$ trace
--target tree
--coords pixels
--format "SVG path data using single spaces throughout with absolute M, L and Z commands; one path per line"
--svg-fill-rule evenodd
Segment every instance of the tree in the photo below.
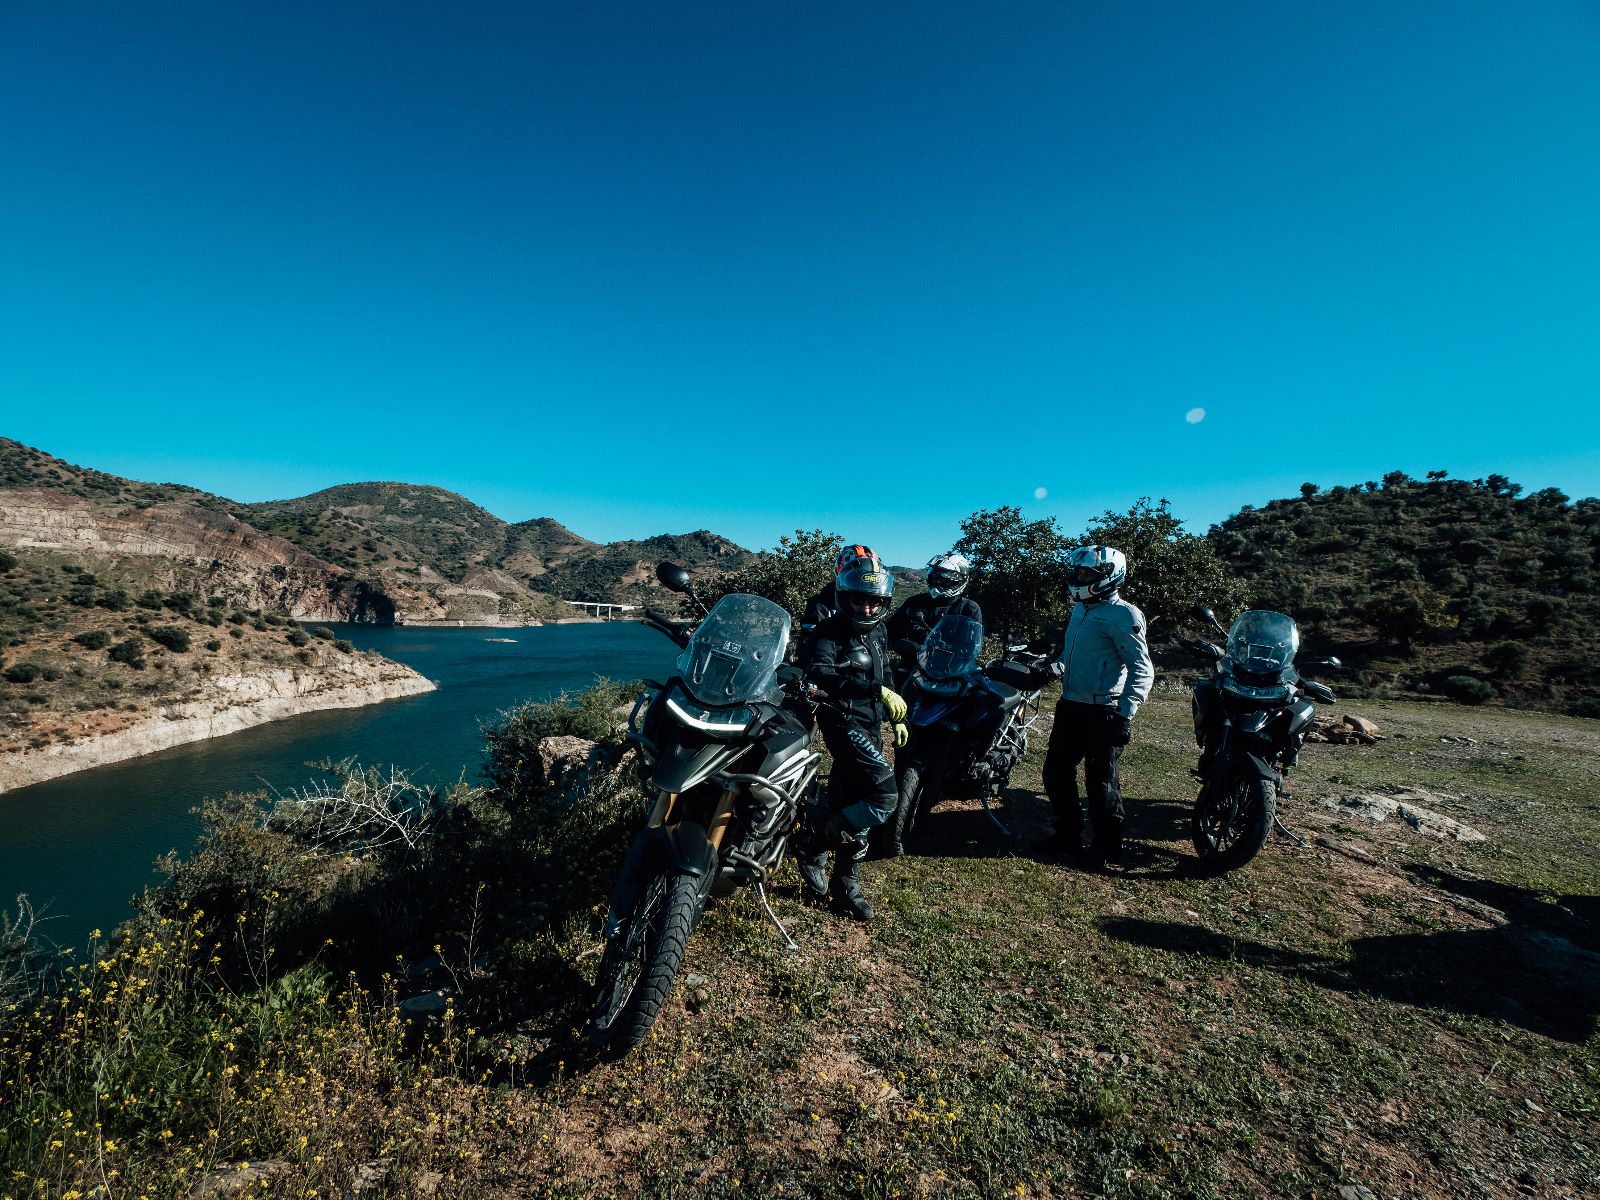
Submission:
M 1026 522 L 1016 506 L 1004 506 L 976 512 L 961 522 L 961 536 L 953 548 L 970 559 L 974 569 L 968 592 L 983 609 L 985 627 L 1007 638 L 1036 636 L 1064 625 L 1071 611 L 1066 589 L 1065 555 L 1072 547 L 1051 518 Z
M 1245 588 L 1206 538 L 1183 531 L 1183 522 L 1173 514 L 1166 498 L 1153 503 L 1143 496 L 1125 513 L 1105 512 L 1086 532 L 1082 541 L 1110 545 L 1124 552 L 1129 562 L 1128 581 L 1123 590 L 1127 599 L 1140 607 L 1150 625 L 1176 621 L 1198 601 L 1222 614 L 1237 611 L 1244 603 Z
M 843 537 L 817 529 L 808 532 L 797 529 L 793 536 L 782 536 L 774 549 L 758 551 L 754 560 L 744 567 L 719 577 L 712 595 L 709 591 L 701 595 L 708 604 L 724 594 L 740 592 L 761 596 L 783 607 L 797 623 L 808 598 L 832 582 L 838 556 L 843 546 Z
M 1423 584 L 1407 582 L 1378 593 L 1365 606 L 1363 614 L 1381 634 L 1397 642 L 1404 653 L 1411 654 L 1415 638 L 1424 634 L 1455 627 L 1457 619 L 1450 611 L 1445 597 Z

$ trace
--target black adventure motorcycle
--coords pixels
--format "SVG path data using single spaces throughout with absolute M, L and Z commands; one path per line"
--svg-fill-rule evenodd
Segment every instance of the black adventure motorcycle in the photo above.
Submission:
M 1310 697 L 1332 704 L 1337 698 L 1327 686 L 1300 676 L 1294 664 L 1301 637 L 1293 619 L 1275 611 L 1253 610 L 1240 614 L 1226 634 L 1226 648 L 1180 635 L 1176 641 L 1186 651 L 1213 664 L 1212 677 L 1197 682 L 1193 695 L 1194 734 L 1202 752 L 1196 774 L 1202 780 L 1192 818 L 1192 840 L 1204 866 L 1219 873 L 1246 865 L 1262 848 L 1276 820 L 1276 801 L 1314 719 L 1315 706 Z M 1221 632 L 1222 627 L 1210 609 L 1197 605 L 1192 613 Z M 1305 663 L 1309 667 L 1336 668 L 1343 664 L 1331 657 Z
M 751 594 L 729 594 L 706 613 L 682 567 L 662 562 L 656 575 L 667 588 L 688 594 L 706 615 L 698 622 L 674 620 L 649 609 L 643 621 L 683 646 L 674 677 L 664 683 L 651 682 L 630 716 L 628 737 L 648 769 L 655 800 L 645 828 L 634 837 L 612 894 L 604 928 L 605 948 L 597 976 L 590 1028 L 591 1045 L 603 1052 L 622 1053 L 639 1044 L 656 1020 L 685 954 L 686 944 L 709 898 L 750 886 L 790 950 L 797 948 L 768 902 L 764 884 L 783 862 L 803 802 L 814 789 L 821 755 L 811 749 L 814 727 L 785 705 L 786 689 L 805 693 L 804 677 L 784 662 L 790 634 L 790 615 L 776 604 Z
M 1029 733 L 1040 713 L 1039 678 L 1049 659 L 1022 646 L 1008 647 L 1005 656 L 980 669 L 977 664 L 983 641 L 983 626 L 973 618 L 951 614 L 942 618 L 927 636 L 905 685 L 910 731 L 907 745 L 895 755 L 900 802 L 880 846 L 888 855 L 902 853 L 920 818 L 947 795 L 979 797 L 988 816 L 1004 836 L 1010 834 L 990 805 L 1008 784 L 1011 772 L 1027 750 Z

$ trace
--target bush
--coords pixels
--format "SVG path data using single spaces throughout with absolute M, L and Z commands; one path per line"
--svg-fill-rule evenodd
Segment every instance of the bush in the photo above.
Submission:
M 108 657 L 111 661 L 121 663 L 135 669 L 142 669 L 146 664 L 143 641 L 139 636 L 133 636 L 115 644 L 108 651 Z
M 241 629 L 237 627 L 233 627 L 228 630 L 229 637 L 236 639 L 242 639 L 243 633 Z
M 4 551 L 0 551 L 0 573 L 8 572 L 16 567 L 18 560 L 14 555 Z
M 125 611 L 130 605 L 130 599 L 126 590 L 119 588 L 106 591 L 95 598 L 95 604 L 110 611 Z
M 537 747 L 542 738 L 570 735 L 599 743 L 620 744 L 620 734 L 615 730 L 622 720 L 616 709 L 638 698 L 643 689 L 639 682 L 623 683 L 601 678 L 591 689 L 575 697 L 563 694 L 544 702 L 530 702 L 503 713 L 483 731 L 489 760 L 484 772 L 507 806 L 514 809 L 542 795 L 546 783 Z
M 299 647 L 303 647 L 309 644 L 311 637 L 304 630 L 296 628 L 289 631 L 285 639 L 292 645 Z
M 334 637 L 332 630 L 324 626 L 311 629 L 310 632 L 311 636 L 319 639 L 332 641 Z
M 163 607 L 166 599 L 162 592 L 155 590 L 145 590 L 136 601 L 139 607 L 152 610 L 158 610 Z
M 87 649 L 92 650 L 101 650 L 110 643 L 110 635 L 104 630 L 89 630 L 76 636 L 71 640 Z
M 1478 705 L 1497 698 L 1498 693 L 1491 683 L 1472 676 L 1455 675 L 1447 678 L 1444 682 L 1444 691 L 1463 704 Z
M 336 639 L 333 643 L 334 647 L 341 652 L 346 654 L 353 653 L 355 649 L 354 644 L 347 639 Z
M 26 684 L 34 682 L 44 672 L 41 667 L 31 662 L 19 662 L 7 668 L 4 673 L 4 677 L 10 682 L 20 684 Z
M 205 649 L 212 652 L 220 650 L 222 646 L 222 641 L 212 638 L 205 643 Z
M 165 606 L 182 615 L 192 615 L 197 599 L 194 593 L 182 591 L 169 594 L 163 602 Z
M 151 639 L 169 650 L 186 653 L 190 648 L 191 642 L 189 633 L 181 627 L 167 625 L 150 628 L 147 632 Z

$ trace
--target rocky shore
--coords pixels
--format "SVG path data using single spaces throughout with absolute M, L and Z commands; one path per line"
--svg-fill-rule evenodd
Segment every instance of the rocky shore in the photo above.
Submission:
M 435 690 L 435 684 L 406 666 L 374 656 L 350 655 L 310 668 L 277 666 L 210 677 L 203 696 L 165 705 L 115 730 L 87 730 L 83 736 L 37 748 L 0 754 L 0 794 L 89 768 L 126 760 L 184 744 L 224 735 L 286 717 L 321 710 L 358 707 Z

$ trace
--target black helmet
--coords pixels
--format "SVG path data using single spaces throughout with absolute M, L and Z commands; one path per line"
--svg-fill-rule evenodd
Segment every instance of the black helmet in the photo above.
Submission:
M 882 622 L 887 615 L 894 584 L 892 574 L 881 565 L 875 554 L 868 550 L 866 555 L 854 559 L 837 574 L 835 584 L 840 613 L 846 616 L 855 632 L 867 632 Z

